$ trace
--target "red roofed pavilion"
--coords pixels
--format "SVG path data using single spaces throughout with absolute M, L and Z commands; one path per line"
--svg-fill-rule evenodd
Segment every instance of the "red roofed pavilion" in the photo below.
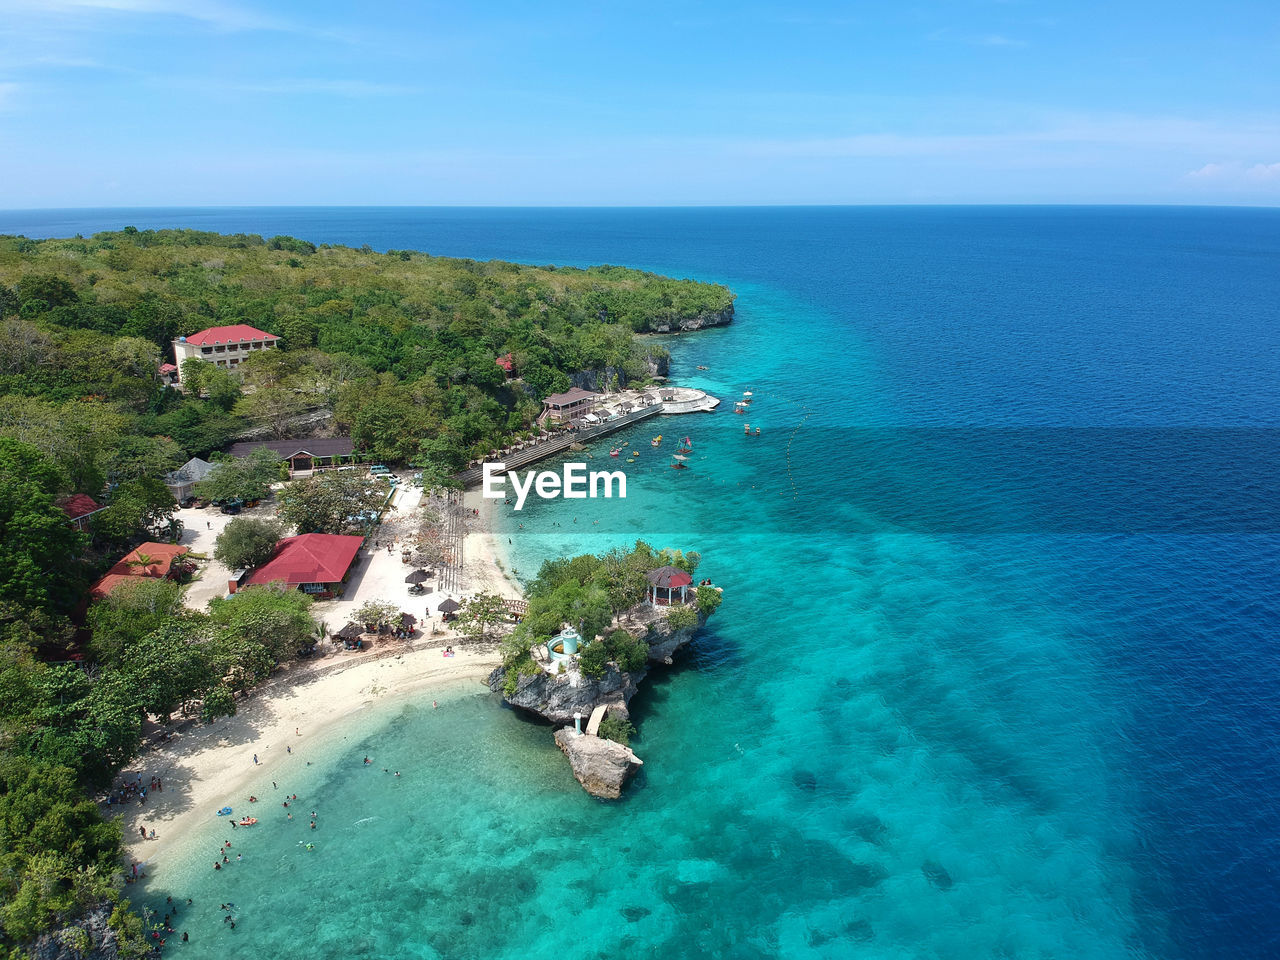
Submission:
M 241 586 L 262 585 L 279 582 L 298 588 L 309 594 L 332 594 L 344 580 L 363 543 L 364 537 L 312 533 L 286 538 L 279 541 L 274 554 L 269 561 L 240 580 Z
M 661 604 L 669 605 L 675 600 L 673 593 L 678 589 L 680 602 L 684 602 L 687 588 L 692 582 L 692 575 L 672 565 L 667 565 L 647 573 L 647 578 L 650 584 L 650 602 L 656 605 Z

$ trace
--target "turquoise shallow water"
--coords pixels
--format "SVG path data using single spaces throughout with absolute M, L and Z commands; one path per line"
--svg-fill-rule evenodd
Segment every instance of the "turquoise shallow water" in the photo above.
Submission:
M 621 804 L 596 803 L 578 789 L 545 728 L 523 721 L 485 695 L 460 694 L 437 711 L 393 704 L 361 719 L 294 790 L 322 815 L 314 852 L 298 848 L 298 826 L 266 822 L 245 844 L 246 863 L 218 875 L 199 863 L 155 876 L 147 898 L 194 897 L 189 955 L 452 957 L 654 956 L 887 958 L 1272 957 L 1280 941 L 1277 685 L 1279 681 L 1274 423 L 1280 412 L 1280 329 L 1269 321 L 1280 298 L 1280 216 L 1271 211 L 919 209 L 901 210 L 505 211 L 154 211 L 23 214 L 12 229 L 90 232 L 113 218 L 143 226 L 173 223 L 530 262 L 615 262 L 727 281 L 740 293 L 738 323 L 670 342 L 677 378 L 730 399 L 750 388 L 760 437 L 745 438 L 732 410 L 647 424 L 626 438 L 640 453 L 625 502 L 539 503 L 501 518 L 513 563 L 526 576 L 547 556 L 645 540 L 704 553 L 704 573 L 726 588 L 725 604 L 676 669 L 653 676 L 635 702 L 644 768 Z M 646 442 L 655 433 L 696 438 L 693 469 L 676 473 Z M 237 902 L 237 930 L 223 928 L 216 904 Z

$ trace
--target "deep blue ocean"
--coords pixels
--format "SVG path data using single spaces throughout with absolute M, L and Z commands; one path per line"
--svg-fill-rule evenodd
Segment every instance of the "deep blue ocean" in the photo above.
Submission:
M 239 952 L 278 957 L 469 957 L 1262 958 L 1280 955 L 1280 719 L 1277 715 L 1280 558 L 1280 211 L 1250 208 L 900 208 L 563 209 L 351 208 L 29 211 L 0 213 L 0 232 L 57 237 L 123 227 L 184 227 L 543 264 L 619 264 L 726 283 L 739 295 L 733 326 L 668 340 L 675 378 L 727 399 L 715 414 L 652 421 L 623 438 L 639 453 L 625 501 L 536 503 L 500 518 L 512 564 L 527 575 L 551 555 L 634 540 L 698 551 L 726 601 L 684 660 L 650 679 L 634 703 L 644 768 L 622 803 L 602 804 L 581 793 L 545 729 L 521 720 L 484 693 L 461 692 L 437 711 L 400 703 L 361 723 L 296 780 L 328 814 L 313 852 L 282 826 L 257 834 L 242 871 L 159 874 L 149 893 L 236 900 L 242 919 L 230 934 L 217 912 L 191 920 L 193 958 Z M 652 434 L 695 437 L 692 470 L 677 472 L 647 441 Z M 368 752 L 407 775 L 387 786 L 358 762 Z M 750 413 L 735 417 L 731 401 L 750 390 Z

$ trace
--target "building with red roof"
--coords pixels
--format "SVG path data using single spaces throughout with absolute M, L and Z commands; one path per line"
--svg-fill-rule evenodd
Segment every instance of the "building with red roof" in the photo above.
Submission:
M 80 493 L 68 496 L 59 501 L 58 505 L 67 515 L 75 529 L 84 531 L 88 526 L 89 517 L 107 508 L 97 503 L 90 495 Z
M 91 595 L 98 599 L 105 597 L 123 582 L 144 578 L 158 579 L 163 578 L 178 579 L 188 568 L 183 564 L 174 562 L 189 552 L 187 546 L 150 542 L 141 545 L 117 562 L 90 590 Z
M 298 535 L 280 540 L 271 559 L 260 567 L 241 577 L 235 586 L 264 585 L 279 582 L 298 588 L 309 594 L 334 594 L 345 579 L 363 544 L 365 538 L 356 536 L 311 533 Z
M 254 352 L 276 347 L 280 338 L 274 335 L 245 324 L 237 324 L 227 326 L 211 327 L 186 337 L 180 337 L 173 341 L 175 363 L 180 384 L 182 364 L 189 359 L 198 359 L 213 363 L 228 370 L 233 369 Z
M 672 565 L 666 565 L 650 572 L 646 575 L 650 585 L 649 597 L 652 604 L 673 604 L 676 599 L 675 594 L 678 589 L 680 603 L 685 601 L 687 588 L 692 582 L 692 575 Z

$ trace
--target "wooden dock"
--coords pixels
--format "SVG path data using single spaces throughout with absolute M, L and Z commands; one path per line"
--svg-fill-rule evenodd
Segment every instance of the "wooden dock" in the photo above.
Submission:
M 499 461 L 505 466 L 500 474 L 516 470 L 543 459 L 567 451 L 574 443 L 583 444 L 664 412 L 661 404 L 653 404 L 616 417 L 595 425 L 564 433 L 548 439 L 531 443 L 524 448 L 501 456 Z M 474 487 L 481 482 L 483 475 L 483 466 L 476 466 L 457 474 L 456 479 L 466 487 Z

